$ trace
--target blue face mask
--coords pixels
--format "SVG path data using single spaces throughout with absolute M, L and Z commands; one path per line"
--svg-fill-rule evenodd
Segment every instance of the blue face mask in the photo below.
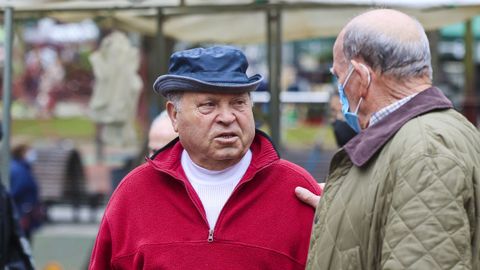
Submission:
M 349 66 L 349 71 L 343 84 L 340 84 L 337 80 L 337 84 L 341 105 L 342 103 L 342 112 L 347 123 L 355 132 L 359 133 L 361 130 L 358 117 L 358 112 L 360 105 L 364 98 L 360 98 L 359 102 L 354 112 L 349 112 L 349 102 L 345 94 L 344 89 L 348 82 L 348 81 L 353 73 L 354 69 L 353 66 Z

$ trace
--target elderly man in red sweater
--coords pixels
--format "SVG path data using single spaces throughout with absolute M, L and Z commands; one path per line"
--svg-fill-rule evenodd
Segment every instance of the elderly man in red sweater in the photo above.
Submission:
M 281 158 L 266 135 L 255 129 L 250 92 L 255 90 L 262 79 L 261 75 L 246 76 L 248 64 L 244 54 L 235 47 L 219 46 L 205 49 L 199 48 L 174 53 L 171 57 L 168 74 L 160 76 L 154 84 L 154 90 L 167 98 L 166 108 L 173 126 L 179 137 L 155 153 L 148 161 L 127 175 L 112 196 L 102 220 L 90 263 L 90 269 L 299 269 L 305 268 L 314 212 L 313 208 L 297 200 L 293 191 L 296 186 L 301 186 L 319 195 L 321 191 L 314 179 L 303 169 Z

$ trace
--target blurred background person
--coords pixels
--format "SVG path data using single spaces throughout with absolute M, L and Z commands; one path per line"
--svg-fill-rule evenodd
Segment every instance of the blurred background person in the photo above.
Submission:
M 10 165 L 10 190 L 16 207 L 20 222 L 20 225 L 24 231 L 27 238 L 31 241 L 31 232 L 40 226 L 43 218 L 42 212 L 39 199 L 39 189 L 31 168 L 32 163 L 35 159 L 35 152 L 27 143 L 22 143 L 13 147 L 11 153 L 12 157 Z
M 331 118 L 330 119 L 332 127 L 334 132 L 334 136 L 338 147 L 342 147 L 352 138 L 357 134 L 346 122 L 342 113 L 341 107 L 342 105 L 340 101 L 339 95 L 335 93 L 331 96 L 329 104 L 330 108 L 330 114 Z
M 152 122 L 149 132 L 148 138 L 148 142 L 149 156 L 153 155 L 156 151 L 162 148 L 167 144 L 179 135 L 174 130 L 167 112 L 163 110 Z
M 0 233 L 2 237 L 0 237 L 0 269 L 23 269 L 32 270 L 35 268 L 30 245 L 26 239 L 23 231 L 20 226 L 17 213 L 11 194 L 6 189 L 0 180 L 0 218 Z M 3 133 L 0 127 L 0 141 L 2 138 Z

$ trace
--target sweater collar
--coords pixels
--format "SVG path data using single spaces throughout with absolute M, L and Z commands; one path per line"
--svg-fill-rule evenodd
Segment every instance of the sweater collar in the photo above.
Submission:
M 354 165 L 360 167 L 364 165 L 388 142 L 405 123 L 414 118 L 425 113 L 436 110 L 452 108 L 452 104 L 438 88 L 431 87 L 418 94 L 409 101 L 393 112 L 375 124 L 365 129 L 347 143 L 344 148 Z
M 167 173 L 180 180 L 185 180 L 186 178 L 185 174 L 181 165 L 181 154 L 184 149 L 178 138 L 176 138 L 157 152 L 150 158 L 146 158 L 147 162 L 157 170 Z M 268 136 L 263 132 L 259 130 L 256 130 L 254 139 L 250 147 L 252 154 L 252 159 L 243 179 L 247 179 L 253 177 L 253 175 L 261 169 L 267 166 L 280 158 L 278 153 Z

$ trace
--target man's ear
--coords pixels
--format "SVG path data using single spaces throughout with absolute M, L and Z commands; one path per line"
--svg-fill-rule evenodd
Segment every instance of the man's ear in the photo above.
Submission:
M 176 110 L 175 106 L 171 101 L 167 101 L 166 105 L 166 109 L 172 124 L 174 131 L 178 133 L 177 118 L 178 111 Z
M 354 69 L 354 70 L 361 79 L 361 83 L 362 89 L 368 89 L 371 83 L 371 77 L 372 73 L 368 66 L 362 63 L 355 60 L 351 60 L 351 63 Z

